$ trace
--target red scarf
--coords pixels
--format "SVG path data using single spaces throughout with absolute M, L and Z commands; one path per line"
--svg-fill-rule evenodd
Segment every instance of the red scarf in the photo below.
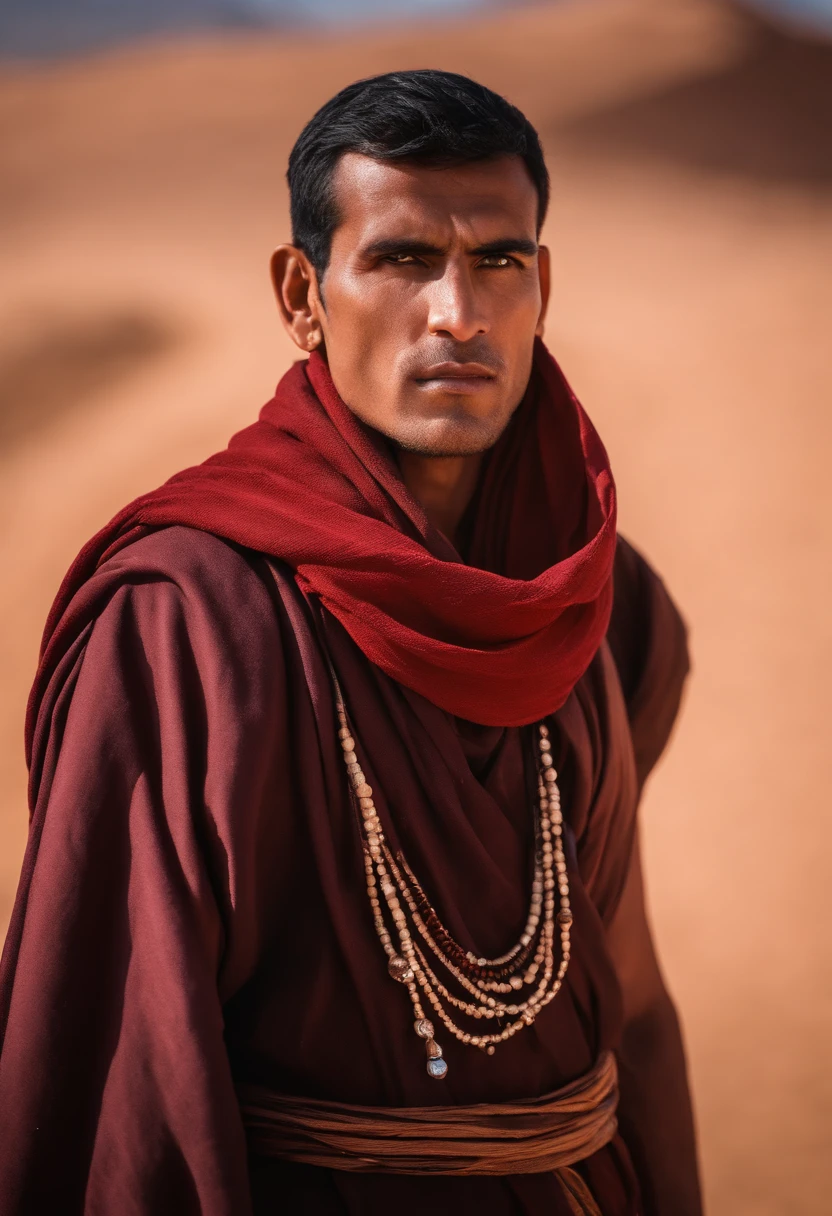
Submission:
M 487 725 L 524 725 L 559 709 L 587 667 L 605 635 L 611 607 L 616 525 L 615 489 L 604 446 L 553 359 L 538 340 L 529 387 L 506 432 L 489 455 L 472 511 L 467 565 L 443 534 L 432 526 L 399 477 L 391 446 L 357 419 L 339 398 L 324 359 L 317 353 L 287 372 L 257 422 L 233 437 L 227 449 L 131 503 L 86 545 L 66 576 L 48 621 L 31 711 L 61 655 L 83 626 L 72 606 L 73 596 L 104 559 L 152 527 L 187 524 L 283 561 L 295 569 L 300 587 L 314 594 L 341 623 L 365 655 L 391 677 L 457 716 Z

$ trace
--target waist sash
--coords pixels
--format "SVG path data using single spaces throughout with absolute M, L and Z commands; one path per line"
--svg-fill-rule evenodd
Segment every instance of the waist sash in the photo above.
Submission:
M 238 1085 L 238 1095 L 250 1150 L 256 1154 L 338 1170 L 392 1174 L 505 1175 L 556 1171 L 575 1212 L 598 1211 L 577 1174 L 568 1168 L 607 1145 L 616 1133 L 617 1069 L 613 1053 L 605 1052 L 589 1072 L 563 1088 L 537 1098 L 508 1103 L 459 1105 L 444 1107 L 363 1107 L 326 1101 L 279 1095 L 255 1085 Z

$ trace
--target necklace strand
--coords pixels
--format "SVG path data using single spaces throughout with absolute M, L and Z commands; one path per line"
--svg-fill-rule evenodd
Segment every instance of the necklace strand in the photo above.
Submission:
M 552 759 L 548 727 L 538 723 L 538 796 L 534 811 L 535 856 L 529 910 L 521 937 L 510 950 L 494 959 L 480 957 L 460 946 L 443 924 L 401 851 L 394 854 L 384 835 L 371 788 L 358 761 L 342 695 L 334 674 L 340 745 L 359 819 L 367 889 L 374 925 L 387 959 L 390 976 L 405 986 L 413 1006 L 415 1034 L 425 1043 L 428 1075 L 441 1080 L 449 1070 L 422 1002 L 423 998 L 454 1039 L 493 1055 L 497 1047 L 532 1022 L 561 989 L 570 959 L 572 916 L 562 834 L 562 815 L 556 771 Z M 445 1008 L 447 1004 L 475 1021 L 513 1018 L 496 1032 L 472 1033 L 459 1026 Z M 439 964 L 474 1002 L 452 993 L 433 968 Z M 560 963 L 555 967 L 555 925 L 560 935 Z M 518 996 L 510 1003 L 499 998 L 509 994 Z M 521 1000 L 522 989 L 534 989 Z M 560 909 L 555 914 L 556 890 Z

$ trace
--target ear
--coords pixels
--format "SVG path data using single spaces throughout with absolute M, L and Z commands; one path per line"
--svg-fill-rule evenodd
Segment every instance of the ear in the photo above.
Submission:
M 547 246 L 540 246 L 538 252 L 538 268 L 541 296 L 541 308 L 535 332 L 536 336 L 542 337 L 544 332 L 544 321 L 549 299 L 551 280 L 551 264 L 550 251 Z
M 309 352 L 321 344 L 323 337 L 321 321 L 323 311 L 316 271 L 303 251 L 291 245 L 283 244 L 275 250 L 271 259 L 271 278 L 281 319 L 288 334 L 301 350 Z

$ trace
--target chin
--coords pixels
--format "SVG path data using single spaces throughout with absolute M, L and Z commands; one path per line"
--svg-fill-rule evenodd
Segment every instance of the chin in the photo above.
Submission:
M 402 412 L 390 428 L 384 428 L 387 435 L 401 449 L 419 455 L 434 457 L 456 457 L 480 454 L 492 448 L 508 425 L 513 411 L 500 408 L 484 415 L 466 411 L 457 398 L 447 410 L 437 410 L 428 416 L 419 411 Z
M 480 454 L 494 446 L 505 428 L 507 421 L 498 427 L 485 425 L 480 422 L 467 426 L 436 424 L 424 424 L 417 428 L 404 428 L 399 432 L 390 436 L 400 448 L 418 455 L 441 458 L 460 457 Z

